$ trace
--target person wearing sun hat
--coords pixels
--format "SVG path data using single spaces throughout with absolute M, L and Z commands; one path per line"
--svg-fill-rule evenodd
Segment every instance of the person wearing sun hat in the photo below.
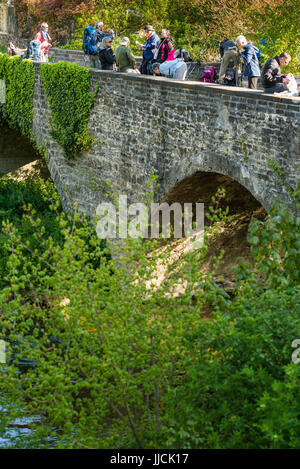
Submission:
M 123 37 L 119 42 L 119 47 L 117 48 L 115 52 L 116 62 L 119 72 L 134 73 L 140 73 L 136 68 L 136 61 L 129 46 L 130 42 L 129 38 L 127 37 Z

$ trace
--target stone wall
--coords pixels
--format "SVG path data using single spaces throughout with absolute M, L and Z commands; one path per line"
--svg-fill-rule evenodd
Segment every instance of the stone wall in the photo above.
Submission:
M 15 15 L 15 11 L 14 7 L 3 4 L 0 4 L 0 32 L 14 35 L 17 31 L 16 19 Z
M 146 190 L 146 183 L 152 171 L 159 176 L 160 189 L 155 194 L 156 201 L 160 200 L 179 182 L 199 171 L 213 172 L 229 176 L 245 187 L 267 210 L 277 198 L 287 199 L 287 195 L 268 166 L 268 158 L 273 159 L 285 170 L 288 183 L 295 187 L 300 173 L 300 99 L 268 95 L 257 91 L 191 82 L 178 82 L 164 78 L 128 75 L 106 71 L 92 71 L 92 86 L 99 84 L 99 92 L 90 118 L 89 129 L 96 141 L 92 149 L 69 163 L 64 157 L 61 149 L 50 135 L 50 113 L 40 77 L 37 73 L 34 101 L 35 118 L 33 128 L 38 144 L 49 144 L 49 168 L 62 200 L 64 208 L 69 211 L 76 201 L 80 211 L 93 215 L 98 204 L 105 199 L 105 185 L 108 180 L 129 197 L 130 202 L 140 202 Z
M 80 50 L 61 49 L 57 48 L 50 49 L 50 57 L 51 62 L 55 63 L 59 61 L 63 61 L 74 62 L 82 66 L 89 66 L 90 65 L 88 56 L 87 56 Z M 214 62 L 210 63 L 206 62 L 192 62 L 187 64 L 188 66 L 188 80 L 199 80 L 203 71 L 206 66 L 215 66 L 218 72 L 220 67 L 220 63 L 216 63 Z M 135 57 L 138 67 L 140 64 L 142 59 L 139 55 Z

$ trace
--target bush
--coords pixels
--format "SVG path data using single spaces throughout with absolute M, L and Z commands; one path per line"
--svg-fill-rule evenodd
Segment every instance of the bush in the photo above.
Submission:
M 71 159 L 90 147 L 92 139 L 88 132 L 88 125 L 91 108 L 97 93 L 97 87 L 92 94 L 90 91 L 90 70 L 73 63 L 63 62 L 59 62 L 55 64 L 42 64 L 40 68 L 46 95 L 50 106 L 53 125 L 51 134 L 62 147 L 67 158 Z
M 35 71 L 33 62 L 28 60 L 22 60 L 17 56 L 11 57 L 7 54 L 0 54 L 0 79 L 4 80 L 6 87 L 6 103 L 0 105 L 0 118 L 8 123 L 8 125 L 20 131 L 23 135 L 28 137 L 32 140 L 34 140 L 32 129 L 33 115 L 33 99 L 35 76 Z
M 254 267 L 241 262 L 236 268 L 236 290 L 233 299 L 213 281 L 213 272 L 203 275 L 201 267 L 207 248 L 207 237 L 203 247 L 184 255 L 160 284 L 156 279 L 158 266 L 168 265 L 170 256 L 168 245 L 162 246 L 156 241 L 127 240 L 119 246 L 111 245 L 118 260 L 108 259 L 101 249 L 101 241 L 95 234 L 95 226 L 75 213 L 71 219 L 62 214 L 58 218 L 61 243 L 48 235 L 43 223 L 29 213 L 26 220 L 35 232 L 34 239 L 23 240 L 19 229 L 10 223 L 4 223 L 3 232 L 8 238 L 5 247 L 10 274 L 0 296 L 1 334 L 8 343 L 7 364 L 2 370 L 0 385 L 1 405 L 6 408 L 0 428 L 3 436 L 8 423 L 17 417 L 38 415 L 39 419 L 30 438 L 15 440 L 12 447 L 107 448 L 293 448 L 298 445 L 296 420 L 299 415 L 299 399 L 294 399 L 299 375 L 296 364 L 291 363 L 292 343 L 299 333 L 300 287 L 295 273 L 299 268 L 299 258 L 294 251 L 299 236 L 297 212 L 282 218 L 278 207 L 265 224 L 253 224 L 249 234 L 255 260 Z M 204 320 L 203 311 L 209 306 L 213 312 L 210 320 Z M 172 293 L 177 284 L 184 286 L 176 297 Z M 291 242 L 278 242 L 278 234 Z M 299 197 L 295 194 L 296 212 L 299 208 Z M 14 405 L 10 406 L 4 396 L 9 396 Z M 275 259 L 280 268 L 273 268 Z M 26 256 L 29 247 L 32 256 Z M 217 212 L 212 211 L 217 222 Z M 276 412 L 281 404 L 281 413 Z

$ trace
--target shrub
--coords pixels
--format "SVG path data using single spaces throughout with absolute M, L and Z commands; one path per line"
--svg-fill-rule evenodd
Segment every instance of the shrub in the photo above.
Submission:
M 35 76 L 35 71 L 33 62 L 28 60 L 22 60 L 17 56 L 11 57 L 7 54 L 0 54 L 0 79 L 4 80 L 6 87 L 6 103 L 0 105 L 0 120 L 3 119 L 12 127 L 18 129 L 24 135 L 33 140 L 32 124 L 33 120 L 33 99 Z
M 16 439 L 13 447 L 100 448 L 253 448 L 294 447 L 298 445 L 296 420 L 299 414 L 299 400 L 294 400 L 299 375 L 295 364 L 291 363 L 292 343 L 299 333 L 300 288 L 293 271 L 299 267 L 299 259 L 293 250 L 300 235 L 295 229 L 298 215 L 279 216 L 280 208 L 275 208 L 266 224 L 253 224 L 248 236 L 254 248 L 255 267 L 241 262 L 236 269 L 236 291 L 233 299 L 213 281 L 213 272 L 203 275 L 201 267 L 207 249 L 208 237 L 203 247 L 184 255 L 161 282 L 157 282 L 157 267 L 168 265 L 171 255 L 167 244 L 162 248 L 157 241 L 128 240 L 120 245 L 111 245 L 117 260 L 107 258 L 101 248 L 101 241 L 95 234 L 95 226 L 75 213 L 71 219 L 62 214 L 58 217 L 62 242 L 58 243 L 48 235 L 42 223 L 29 213 L 26 219 L 34 230 L 38 246 L 32 238 L 24 242 L 18 228 L 6 222 L 2 231 L 7 237 L 6 250 L 10 272 L 8 283 L 0 294 L 1 334 L 8 343 L 7 364 L 2 370 L 0 385 L 0 398 L 6 409 L 2 419 L 2 436 L 8 423 L 17 417 L 38 415 L 40 420 L 33 427 L 34 433 L 26 439 Z M 208 305 L 213 311 L 211 320 L 204 320 L 203 311 Z M 177 284 L 184 286 L 177 296 L 172 294 Z M 278 232 L 283 240 L 292 239 L 291 243 L 277 243 Z M 268 262 L 274 259 L 282 267 L 277 270 Z M 3 397 L 9 395 L 14 405 L 10 405 Z M 214 219 L 218 221 L 218 212 L 212 209 Z M 299 210 L 299 200 L 296 193 L 295 202 Z M 280 416 L 276 411 L 282 402 Z M 29 247 L 32 256 L 25 255 Z
M 53 125 L 51 134 L 62 147 L 67 158 L 73 158 L 83 151 L 88 149 L 92 143 L 92 139 L 88 132 L 88 126 L 90 111 L 98 89 L 97 87 L 92 94 L 90 91 L 90 70 L 74 63 L 62 62 L 54 64 L 42 64 L 40 68 L 46 95 L 50 106 Z

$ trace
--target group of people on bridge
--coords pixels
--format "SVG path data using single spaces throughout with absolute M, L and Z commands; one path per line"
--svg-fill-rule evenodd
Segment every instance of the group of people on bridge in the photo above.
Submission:
M 169 30 L 163 28 L 159 38 L 152 25 L 147 25 L 144 29 L 146 37 L 143 44 L 136 42 L 142 53 L 142 59 L 141 66 L 137 67 L 136 59 L 131 50 L 129 37 L 123 37 L 119 40 L 119 44 L 114 53 L 113 48 L 114 31 L 109 28 L 105 29 L 103 21 L 98 21 L 95 26 L 85 27 L 82 47 L 85 54 L 89 59 L 90 67 L 94 69 L 111 70 L 127 73 L 150 75 L 160 75 L 178 80 L 186 80 L 191 71 L 187 64 L 193 62 L 187 51 L 183 49 L 175 49 L 173 40 Z M 267 93 L 281 93 L 299 96 L 300 91 L 293 74 L 281 74 L 281 67 L 285 66 L 291 61 L 291 56 L 286 52 L 267 60 L 261 69 L 258 58 L 260 50 L 243 36 L 239 35 L 235 41 L 228 39 L 223 40 L 220 45 L 221 62 L 219 76 L 215 67 L 205 67 L 200 79 L 201 82 L 238 86 L 241 82 L 243 76 L 248 78 L 248 88 L 257 89 L 259 78 L 262 86 Z M 34 40 L 30 42 L 27 50 L 19 50 L 10 42 L 8 52 L 12 55 L 18 54 L 39 62 L 48 62 L 49 52 L 51 45 L 51 38 L 48 32 L 48 23 L 42 23 L 40 31 L 36 35 Z
M 112 46 L 115 33 L 109 29 L 104 30 L 104 25 L 102 21 L 97 21 L 95 29 L 89 25 L 85 30 L 83 41 L 83 50 L 90 58 L 90 64 L 92 68 L 107 70 L 117 70 L 121 72 L 151 75 L 160 75 L 170 77 L 177 80 L 186 80 L 188 72 L 187 62 L 193 62 L 188 53 L 183 49 L 175 49 L 173 40 L 169 30 L 163 28 L 159 38 L 152 25 L 147 25 L 144 29 L 146 37 L 143 44 L 136 42 L 142 53 L 142 64 L 137 68 L 136 60 L 130 48 L 130 41 L 128 37 L 124 37 L 119 41 L 119 45 L 114 54 Z M 225 39 L 220 46 L 221 63 L 219 77 L 214 67 L 208 67 L 203 71 L 200 81 L 214 83 L 233 85 L 237 86 L 243 76 L 248 78 L 248 87 L 256 90 L 260 76 L 264 90 L 269 93 L 288 93 L 295 96 L 299 96 L 299 88 L 292 74 L 281 74 L 281 68 L 290 62 L 291 57 L 286 51 L 268 60 L 261 69 L 258 58 L 259 54 L 259 49 L 245 39 L 241 34 L 235 41 Z

